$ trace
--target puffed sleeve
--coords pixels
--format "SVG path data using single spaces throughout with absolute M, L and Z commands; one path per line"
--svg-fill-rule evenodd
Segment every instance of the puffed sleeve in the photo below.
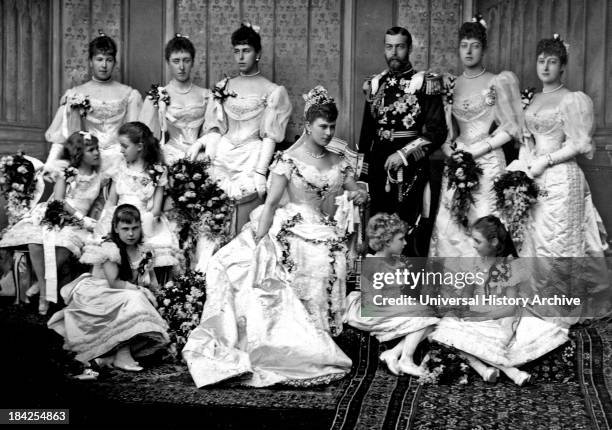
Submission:
M 159 139 L 161 139 L 161 121 L 163 121 L 159 114 L 159 108 L 154 105 L 153 100 L 145 98 L 139 115 L 138 120 L 148 126 L 151 131 L 152 131 L 153 135 Z
M 496 120 L 498 127 L 495 131 L 494 134 L 504 131 L 514 138 L 520 140 L 523 136 L 523 114 L 518 79 L 514 73 L 507 71 L 503 71 L 493 79 L 492 85 L 494 86 L 496 94 L 496 99 L 494 109 Z
M 592 140 L 592 136 L 594 125 L 594 108 L 591 98 L 584 93 L 579 91 L 569 93 L 561 99 L 560 108 L 563 121 L 563 128 L 566 136 L 566 140 L 564 146 L 571 146 L 586 157 L 592 160 L 595 150 Z
M 284 153 L 279 151 L 275 154 L 274 159 L 272 163 L 270 168 L 270 172 L 274 173 L 281 176 L 285 176 L 289 181 L 293 168 L 293 164 L 289 157 L 287 157 Z
M 91 244 L 85 245 L 80 261 L 82 264 L 96 265 L 100 265 L 108 261 L 120 264 L 121 262 L 121 258 L 119 249 L 116 244 L 110 241 L 105 241 L 100 244 Z
M 138 120 L 142 105 L 142 98 L 139 92 L 135 89 L 131 89 L 128 99 L 126 122 L 130 122 Z
M 269 95 L 266 100 L 266 106 L 261 123 L 260 130 L 260 137 L 263 139 L 270 139 L 276 143 L 282 142 L 285 138 L 286 127 L 291 114 L 292 108 L 288 93 L 283 86 L 277 86 Z
M 204 134 L 215 132 L 222 134 L 227 133 L 228 126 L 227 123 L 227 119 L 224 111 L 223 104 L 220 100 L 214 98 L 211 92 L 208 104 L 206 108 L 204 127 Z M 223 81 L 216 84 L 216 87 L 224 87 Z
M 70 89 L 60 98 L 60 105 L 51 124 L 45 133 L 45 140 L 51 143 L 63 144 L 70 135 L 76 131 L 79 131 L 81 126 L 79 114 L 68 106 L 69 101 L 75 94 L 74 90 Z

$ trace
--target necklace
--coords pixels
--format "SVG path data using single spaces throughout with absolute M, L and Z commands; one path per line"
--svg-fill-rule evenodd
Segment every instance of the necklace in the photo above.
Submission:
M 559 90 L 564 87 L 564 84 L 562 84 L 557 87 L 551 90 L 545 91 L 547 90 L 542 90 L 542 94 L 547 94 L 555 92 Z
M 305 149 L 305 153 L 311 157 L 315 159 L 320 159 L 324 157 L 325 155 L 325 151 L 323 151 L 319 154 L 315 154 Z
M 97 78 L 94 76 L 92 76 L 92 80 L 95 82 L 103 84 L 107 84 L 112 82 L 112 77 L 110 77 L 106 80 L 101 80 Z
M 185 91 L 181 91 L 177 85 L 176 85 L 174 80 L 172 81 L 173 87 L 174 87 L 176 92 L 180 94 L 187 94 L 191 91 L 193 86 L 193 82 L 190 82 L 189 88 Z
M 262 73 L 261 72 L 259 69 L 258 71 L 252 74 L 246 74 L 242 72 L 240 72 L 240 76 L 245 77 L 253 77 L 258 75 Z
M 463 75 L 463 76 L 468 79 L 474 79 L 482 75 L 486 72 L 486 67 L 483 67 L 482 71 L 475 75 L 468 75 L 464 70 Z

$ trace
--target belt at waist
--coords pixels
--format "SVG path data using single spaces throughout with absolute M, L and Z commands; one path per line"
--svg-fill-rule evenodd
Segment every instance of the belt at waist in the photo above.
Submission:
M 386 140 L 392 141 L 396 139 L 403 138 L 417 137 L 418 135 L 417 131 L 412 130 L 402 131 L 397 131 L 387 130 L 379 127 L 378 131 L 378 135 L 382 138 Z

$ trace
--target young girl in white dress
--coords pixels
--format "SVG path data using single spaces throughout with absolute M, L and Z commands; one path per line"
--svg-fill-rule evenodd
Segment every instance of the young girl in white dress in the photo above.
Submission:
M 144 101 L 139 120 L 146 124 L 160 140 L 165 162 L 170 165 L 185 157 L 193 145 L 199 146 L 198 139 L 203 135 L 205 114 L 210 95 L 210 91 L 194 84 L 191 77 L 192 68 L 194 64 L 196 51 L 194 46 L 188 38 L 178 34 L 167 43 L 165 50 L 165 58 L 173 79 L 163 88 L 171 99 L 168 105 L 162 98 L 156 101 L 147 97 Z M 166 142 L 166 132 L 169 138 Z
M 45 214 L 47 203 L 40 204 L 5 234 L 0 243 L 0 247 L 13 247 L 23 245 L 28 245 L 33 268 L 36 274 L 37 283 L 27 291 L 30 296 L 40 291 L 39 310 L 40 315 L 46 315 L 48 308 L 48 301 L 57 302 L 57 275 L 71 254 L 78 258 L 81 254 L 81 250 L 97 222 L 87 216 L 101 189 L 101 179 L 99 171 L 100 157 L 97 138 L 89 133 L 75 131 L 62 146 L 66 149 L 64 157 L 70 166 L 64 170 L 64 174 L 58 177 L 49 201 L 56 200 L 62 201 L 65 210 L 74 217 L 82 221 L 83 227 L 68 225 L 57 231 L 51 231 L 40 224 Z
M 435 310 L 426 306 L 412 306 L 405 316 L 393 314 L 388 317 L 372 317 L 362 316 L 362 295 L 360 291 L 354 291 L 348 295 L 345 322 L 358 329 L 370 332 L 381 342 L 402 338 L 393 348 L 384 351 L 379 358 L 386 363 L 390 371 L 395 375 L 406 374 L 417 376 L 424 376 L 427 372 L 421 367 L 416 365 L 413 358 L 414 351 L 418 345 L 430 332 L 439 320 L 435 315 Z M 405 237 L 408 225 L 395 214 L 379 213 L 370 219 L 367 226 L 367 235 L 369 239 L 369 247 L 377 253 L 369 256 L 378 260 L 374 266 L 377 272 L 394 273 L 403 266 L 397 258 L 401 253 L 406 244 Z M 362 277 L 366 279 L 372 279 L 372 274 L 362 273 Z
M 62 288 L 61 293 L 67 306 L 52 316 L 47 326 L 65 338 L 64 348 L 76 353 L 76 359 L 87 365 L 89 361 L 96 359 L 101 366 L 110 366 L 127 371 L 139 371 L 143 369 L 134 358 L 150 355 L 169 342 L 166 323 L 155 309 L 155 299 L 148 287 L 156 288 L 157 282 L 150 258 L 151 249 L 142 244 L 142 229 L 139 211 L 133 205 L 123 204 L 114 211 L 110 236 L 99 245 L 86 245 L 80 262 L 93 265 L 91 272 L 83 275 L 76 280 Z
M 63 153 L 63 143 L 73 131 L 86 130 L 98 138 L 101 160 L 101 173 L 107 178 L 111 178 L 116 173 L 122 159 L 120 147 L 117 138 L 117 131 L 123 123 L 137 120 L 143 100 L 137 90 L 113 80 L 112 74 L 116 64 L 117 46 L 113 39 L 101 33 L 99 37 L 92 40 L 89 45 L 89 63 L 92 74 L 91 80 L 68 90 L 61 99 L 59 108 L 50 127 L 45 134 L 46 140 L 52 144 L 44 169 L 45 174 L 50 178 L 57 176 L 66 164 L 60 161 Z M 90 108 L 87 113 L 83 107 L 77 107 L 87 98 Z
M 179 255 L 178 240 L 172 231 L 168 220 L 162 211 L 164 190 L 168 183 L 166 167 L 161 164 L 161 152 L 158 141 L 146 125 L 139 122 L 131 122 L 123 125 L 119 130 L 119 140 L 124 158 L 124 163 L 112 183 L 106 205 L 96 230 L 100 236 L 104 236 L 110 232 L 110 222 L 115 206 L 128 203 L 138 208 L 141 214 L 144 242 L 155 251 L 154 267 L 175 266 L 179 261 L 177 257 Z
M 499 370 L 503 371 L 510 379 L 520 386 L 528 382 L 531 376 L 527 373 L 511 366 L 508 356 L 508 346 L 512 342 L 519 320 L 519 309 L 514 306 L 488 306 L 481 304 L 470 308 L 471 312 L 483 315 L 463 318 L 452 316 L 443 317 L 429 338 L 432 340 L 460 350 L 471 366 L 488 382 L 495 382 L 499 376 Z M 473 273 L 484 272 L 488 274 L 486 281 L 474 289 L 474 296 L 484 296 L 495 295 L 499 297 L 517 297 L 529 275 L 518 259 L 510 260 L 517 255 L 509 234 L 501 222 L 497 217 L 490 215 L 478 219 L 472 226 L 472 237 L 475 250 L 482 259 L 482 264 L 473 265 Z

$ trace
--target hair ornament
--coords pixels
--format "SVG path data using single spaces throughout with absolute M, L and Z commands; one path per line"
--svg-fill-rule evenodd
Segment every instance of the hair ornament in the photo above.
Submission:
M 102 29 L 98 29 L 98 33 L 100 37 L 103 37 L 107 36 Z
M 184 35 L 180 33 L 175 33 L 175 37 L 178 38 L 182 38 L 189 39 L 189 36 L 188 35 Z
M 482 14 L 479 13 L 472 17 L 472 22 L 476 23 L 476 22 L 480 23 L 486 30 L 488 27 L 488 26 Z
M 261 29 L 261 27 L 257 25 L 252 24 L 250 21 L 244 21 L 243 23 L 242 21 L 242 26 L 250 28 L 258 34 L 260 33 Z
M 79 133 L 82 137 L 83 136 L 84 141 L 92 141 L 92 137 L 91 133 L 82 131 L 79 131 Z
M 562 43 L 567 51 L 569 51 L 570 45 L 564 41 L 558 33 L 554 33 L 553 35 L 553 39 Z
M 335 103 L 334 98 L 330 97 L 328 92 L 323 86 L 319 85 L 314 88 L 310 90 L 307 94 L 303 94 L 302 96 L 305 102 L 304 114 L 306 114 L 312 106 L 318 105 L 318 106 Z

